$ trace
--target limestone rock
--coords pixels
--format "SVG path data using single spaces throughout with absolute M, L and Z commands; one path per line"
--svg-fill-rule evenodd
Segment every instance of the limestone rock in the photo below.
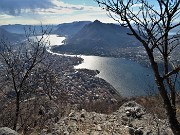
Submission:
M 0 130 L 0 135 L 19 135 L 17 132 L 7 127 L 1 127 Z
M 127 115 L 126 116 L 134 118 L 141 118 L 144 113 L 145 115 L 145 109 L 140 105 L 133 101 L 129 102 L 128 102 L 121 106 L 119 111 L 123 112 Z
M 166 134 L 171 135 L 172 131 L 166 129 L 169 129 L 169 125 L 166 120 L 161 120 L 154 116 L 155 115 L 147 114 L 144 108 L 140 105 L 133 101 L 131 101 L 124 104 L 115 112 L 109 115 L 92 112 L 87 112 L 86 110 L 82 109 L 81 111 L 73 110 L 71 112 L 68 116 L 60 119 L 54 126 L 52 134 L 55 135 L 108 135 L 155 135 L 159 133 L 160 131 L 160 135 L 162 135 Z

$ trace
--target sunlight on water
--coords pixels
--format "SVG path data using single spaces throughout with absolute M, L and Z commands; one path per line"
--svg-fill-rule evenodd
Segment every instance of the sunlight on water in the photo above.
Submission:
M 63 42 L 66 38 L 65 37 L 61 37 L 57 35 L 52 35 L 46 36 L 45 34 L 44 38 L 48 38 L 45 40 L 48 40 L 50 42 L 50 46 L 61 45 L 63 44 Z M 42 36 L 37 36 L 38 39 L 42 38 L 40 37 Z
M 155 90 L 154 89 L 155 85 L 151 69 L 144 67 L 136 62 L 121 58 L 110 58 L 106 57 L 90 56 L 83 56 L 81 57 L 85 60 L 84 61 L 83 63 L 77 66 L 74 67 L 77 68 L 84 68 L 96 70 L 96 69 L 100 71 L 101 72 L 97 76 L 104 79 L 111 84 L 124 96 L 129 96 L 146 95 Z

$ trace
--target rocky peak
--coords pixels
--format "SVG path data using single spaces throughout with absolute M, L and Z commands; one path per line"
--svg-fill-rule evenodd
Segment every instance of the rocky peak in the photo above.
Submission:
M 98 24 L 102 24 L 103 23 L 98 20 L 96 20 L 92 23 Z
M 166 120 L 161 120 L 156 117 L 153 115 L 146 113 L 145 109 L 140 105 L 133 101 L 124 104 L 115 112 L 109 115 L 92 112 L 87 112 L 87 111 L 83 109 L 80 111 L 76 111 L 72 110 L 70 114 L 66 117 L 62 118 L 54 125 L 54 129 L 52 133 L 48 134 L 49 135 L 81 135 L 151 135 L 158 134 L 163 135 L 165 134 L 172 135 L 172 132 L 168 126 L 168 124 Z

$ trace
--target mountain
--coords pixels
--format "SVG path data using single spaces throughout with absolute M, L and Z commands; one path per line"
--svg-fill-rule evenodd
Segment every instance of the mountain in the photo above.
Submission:
M 82 29 L 73 36 L 69 38 L 65 41 L 66 45 L 60 46 L 53 49 L 56 51 L 58 51 L 57 50 L 61 52 L 79 54 L 92 54 L 99 55 L 103 54 L 106 55 L 110 55 L 112 51 L 113 50 L 118 48 L 132 47 L 136 47 L 140 45 L 139 41 L 133 36 L 128 35 L 127 33 L 131 33 L 130 30 L 130 29 L 114 24 L 109 24 L 103 23 L 97 20 L 94 22 L 84 26 Z
M 5 40 L 12 42 L 17 42 L 21 41 L 26 37 L 24 35 L 20 34 L 11 33 L 0 27 L 0 39 Z
M 16 24 L 11 24 L 7 25 L 3 25 L 1 26 L 0 27 L 1 28 L 11 33 L 21 34 L 25 34 L 25 33 L 24 29 L 28 29 L 26 28 L 30 27 L 30 25 L 26 25 Z
M 38 35 L 42 33 L 42 29 L 45 30 L 48 28 L 50 31 L 54 31 L 56 28 L 56 26 L 48 25 L 30 25 L 16 24 L 11 24 L 7 25 L 4 25 L 0 26 L 0 28 L 1 28 L 11 33 L 21 34 L 25 34 L 25 31 L 29 32 L 30 27 L 33 31 L 35 28 L 36 35 Z
M 54 34 L 58 34 L 59 35 L 68 37 L 72 36 L 78 32 L 86 25 L 92 22 L 88 21 L 76 21 L 78 22 L 66 23 L 60 24 L 56 27 L 57 29 L 53 31 Z

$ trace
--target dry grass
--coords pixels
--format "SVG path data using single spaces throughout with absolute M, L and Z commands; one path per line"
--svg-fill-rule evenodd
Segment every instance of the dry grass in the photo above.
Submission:
M 84 109 L 89 112 L 94 112 L 106 114 L 110 114 L 118 110 L 122 104 L 128 101 L 130 99 L 124 98 L 120 97 L 122 96 L 117 97 L 117 95 L 115 100 L 102 100 L 98 101 L 98 100 L 96 101 L 84 102 L 79 105 L 79 110 Z
M 145 108 L 148 113 L 155 114 L 161 119 L 165 119 L 167 118 L 166 114 L 166 110 L 164 108 L 163 102 L 160 96 L 158 95 L 154 95 L 156 96 L 147 96 L 134 98 L 135 101 L 140 104 L 144 107 L 145 107 Z M 177 118 L 180 122 L 180 96 L 177 96 L 176 104 L 176 108 Z
M 156 96 L 139 97 L 135 98 L 135 100 L 136 102 L 144 107 L 145 107 L 145 108 L 147 112 L 148 113 L 155 114 L 161 119 L 165 119 L 166 117 L 165 109 L 164 109 L 162 100 L 160 96 L 158 95 L 154 95 Z
M 74 105 L 63 102 L 63 104 L 61 100 L 54 102 L 45 97 L 38 98 L 33 100 L 27 101 L 21 104 L 21 111 L 18 124 L 19 126 L 19 132 L 23 135 L 35 134 L 40 132 L 44 129 L 47 129 L 49 133 L 52 129 L 55 122 L 56 123 L 61 117 L 68 116 L 72 109 L 73 110 L 79 110 L 84 109 L 89 112 L 93 111 L 99 113 L 109 114 L 119 109 L 120 106 L 124 103 L 128 101 L 133 100 L 140 104 L 144 107 L 146 108 L 147 113 L 150 113 L 154 115 L 156 114 L 160 119 L 166 119 L 166 115 L 162 100 L 160 96 L 158 95 L 154 95 L 156 96 L 137 97 L 133 98 L 124 98 L 120 97 L 116 102 L 109 101 L 111 102 L 105 101 L 93 101 L 86 103 L 84 102 L 78 105 Z M 15 107 L 15 103 L 12 101 L 8 103 L 2 102 L 0 104 L 0 109 L 2 110 L 0 116 L 0 125 L 3 126 L 12 127 L 14 116 Z M 178 97 L 177 100 L 177 115 L 179 122 L 180 120 L 180 97 Z

